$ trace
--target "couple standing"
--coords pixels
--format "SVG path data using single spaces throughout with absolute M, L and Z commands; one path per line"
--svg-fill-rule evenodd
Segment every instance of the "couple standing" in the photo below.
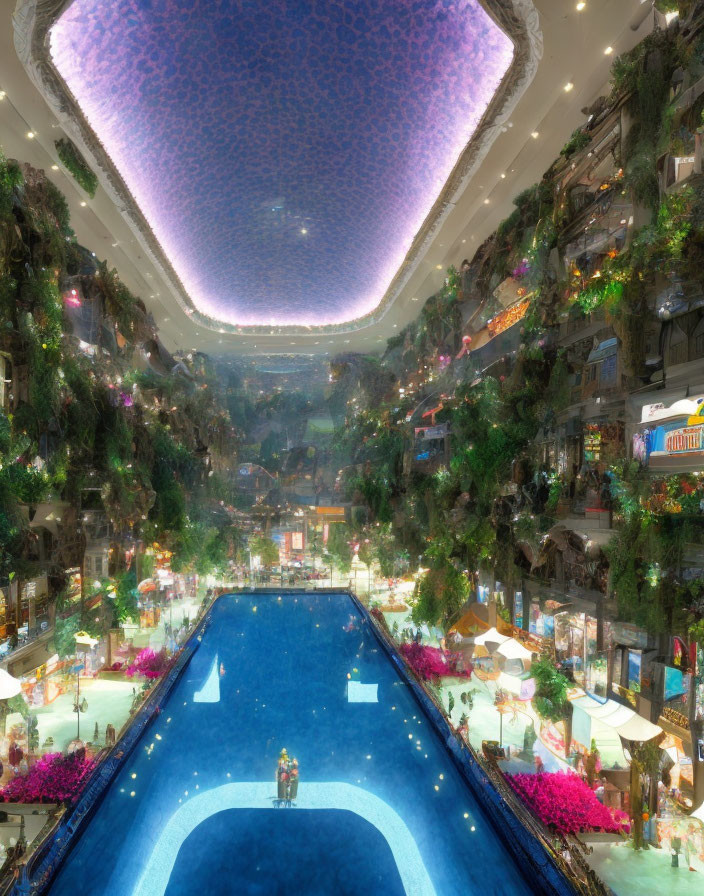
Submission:
M 290 805 L 293 800 L 297 797 L 298 783 L 298 762 L 296 758 L 290 759 L 285 748 L 281 752 L 279 759 L 277 770 L 277 796 L 279 801 L 284 801 Z

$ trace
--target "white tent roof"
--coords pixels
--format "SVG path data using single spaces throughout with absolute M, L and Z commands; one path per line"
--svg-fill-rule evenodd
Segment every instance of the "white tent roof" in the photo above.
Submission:
M 609 699 L 605 703 L 601 703 L 588 696 L 581 696 L 572 701 L 573 705 L 581 709 L 594 719 L 615 729 L 621 737 L 629 740 L 640 741 L 647 741 L 662 733 L 662 729 L 639 715 L 632 709 Z
M 509 638 L 499 633 L 494 626 L 482 634 L 475 636 L 474 641 L 475 645 L 484 646 L 488 643 L 502 644 L 507 641 L 512 640 Z
M 17 695 L 21 692 L 21 682 L 8 673 L 5 669 L 0 669 L 0 699 L 9 699 Z
M 515 639 L 508 639 L 499 646 L 496 653 L 500 654 L 508 659 L 513 659 L 528 660 L 532 658 L 533 652 L 527 648 Z
M 700 821 L 704 824 L 704 801 L 695 811 L 690 814 L 689 818 L 695 818 Z

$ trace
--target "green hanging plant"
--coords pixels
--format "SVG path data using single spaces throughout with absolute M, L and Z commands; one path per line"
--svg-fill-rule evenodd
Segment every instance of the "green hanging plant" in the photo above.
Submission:
M 567 159 L 571 158 L 575 154 L 583 149 L 591 143 L 592 137 L 586 132 L 580 129 L 576 129 L 572 134 L 570 138 L 560 151 L 560 155 Z
M 62 138 L 54 142 L 59 158 L 65 167 L 87 194 L 93 199 L 98 186 L 98 178 L 88 165 L 83 157 L 73 143 L 66 138 Z

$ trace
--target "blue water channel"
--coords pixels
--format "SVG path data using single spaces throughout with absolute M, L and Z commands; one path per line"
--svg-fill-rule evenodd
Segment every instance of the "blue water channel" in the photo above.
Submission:
M 114 781 L 50 889 L 51 896 L 167 896 L 245 894 L 367 894 L 437 896 L 463 894 L 526 894 L 533 892 L 473 796 L 408 685 L 403 680 L 348 595 L 327 593 L 263 594 L 232 594 L 216 601 L 203 640 L 167 700 Z M 292 806 L 278 802 L 275 772 L 282 747 L 300 763 L 300 785 Z

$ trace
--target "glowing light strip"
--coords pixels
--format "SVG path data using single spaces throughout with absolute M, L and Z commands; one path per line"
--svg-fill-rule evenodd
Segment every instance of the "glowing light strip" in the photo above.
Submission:
M 222 811 L 232 809 L 275 809 L 276 787 L 274 782 L 243 782 L 223 785 L 193 797 L 172 815 L 158 838 L 132 896 L 164 896 L 181 846 L 197 826 L 210 817 Z M 295 808 L 310 809 L 345 810 L 352 812 L 374 825 L 385 838 L 393 854 L 407 896 L 437 896 L 412 834 L 400 816 L 385 802 L 368 791 L 350 784 L 335 782 L 301 783 Z

